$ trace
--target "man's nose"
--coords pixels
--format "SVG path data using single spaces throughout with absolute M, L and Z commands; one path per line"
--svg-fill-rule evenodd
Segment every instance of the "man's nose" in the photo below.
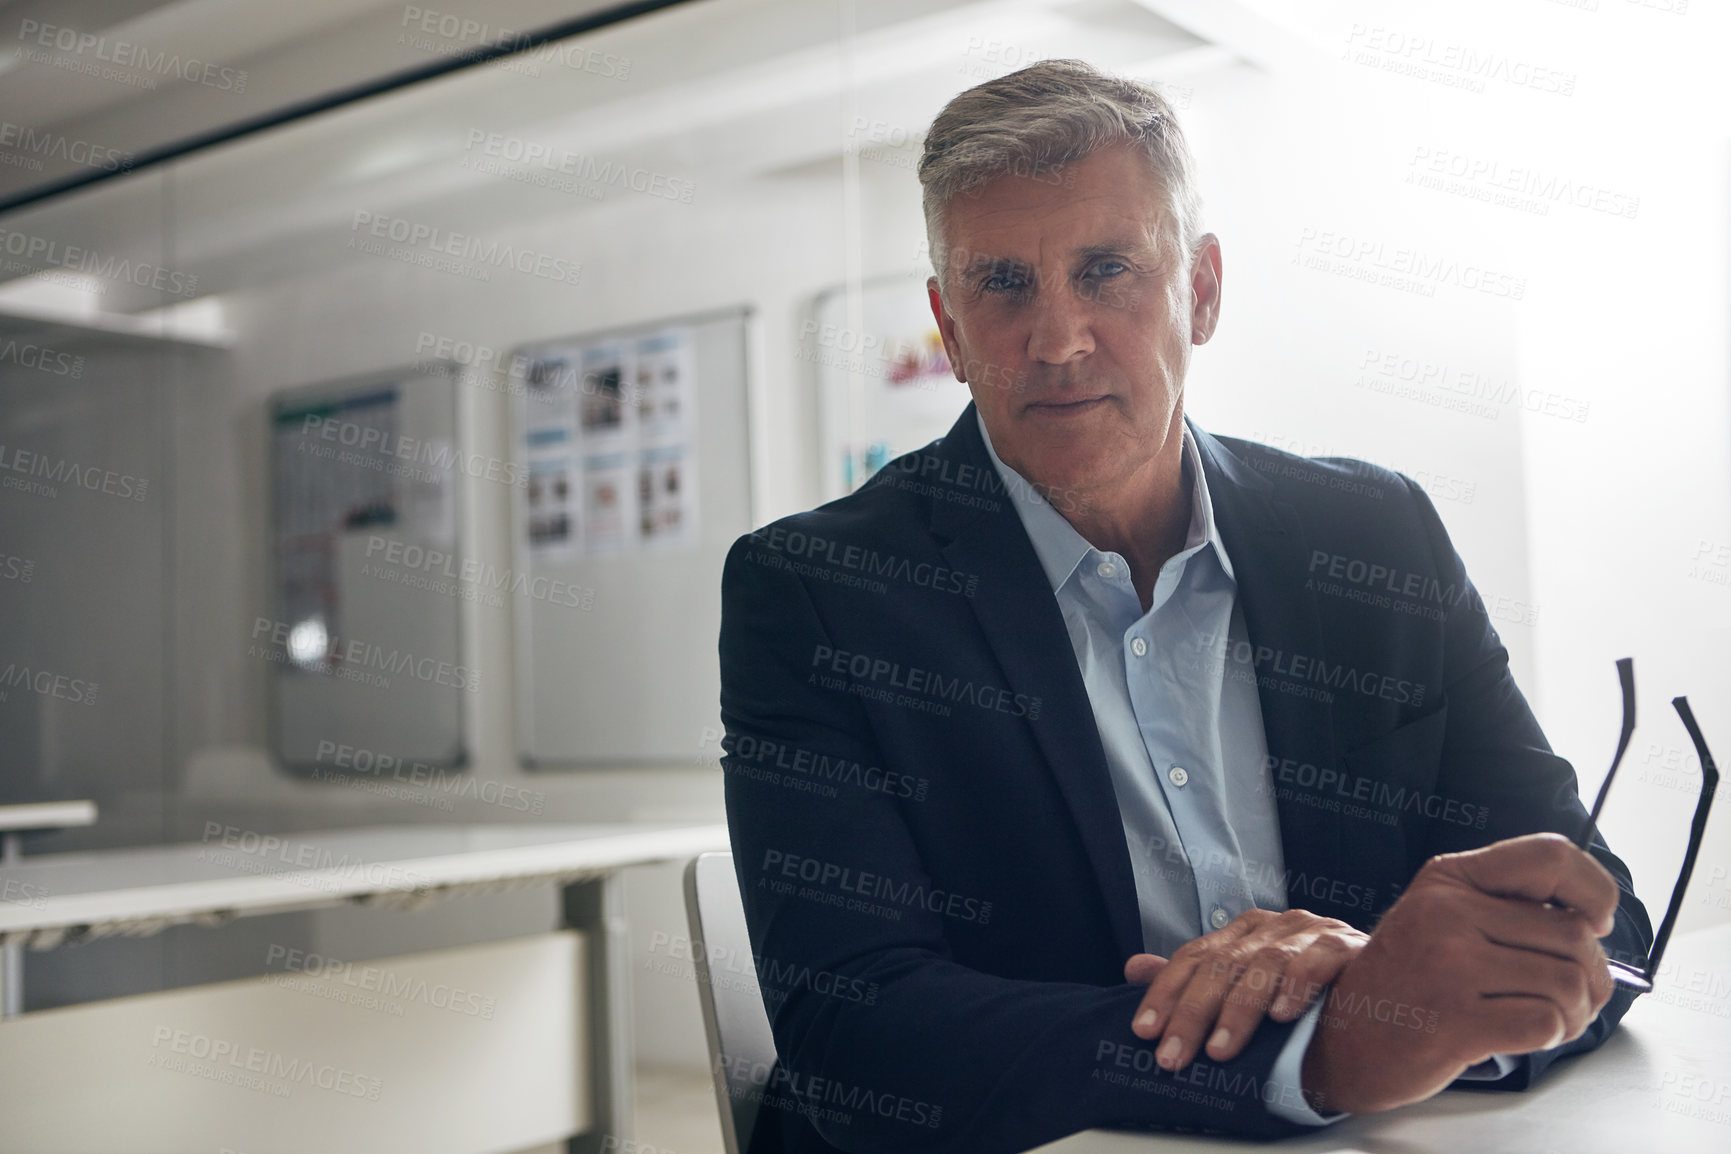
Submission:
M 1093 351 L 1093 342 L 1087 304 L 1070 285 L 1060 280 L 1037 294 L 1028 346 L 1029 355 L 1034 360 L 1051 364 L 1062 364 Z

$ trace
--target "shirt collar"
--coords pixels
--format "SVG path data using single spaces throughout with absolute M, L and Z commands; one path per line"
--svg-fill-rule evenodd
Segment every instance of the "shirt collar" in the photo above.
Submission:
M 1028 481 L 998 457 L 982 417 L 976 407 L 976 420 L 984 445 L 1013 502 L 1055 594 L 1094 547 Z M 1227 579 L 1236 581 L 1229 558 L 1220 541 L 1199 449 L 1186 419 L 1182 429 L 1182 450 L 1192 478 L 1190 523 L 1182 555 L 1201 551 L 1203 547 L 1211 546 Z

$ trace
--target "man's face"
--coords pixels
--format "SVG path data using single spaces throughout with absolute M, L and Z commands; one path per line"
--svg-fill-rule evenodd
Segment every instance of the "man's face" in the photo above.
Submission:
M 1152 471 L 1157 457 L 1180 452 L 1182 390 L 1191 344 L 1208 340 L 1217 318 L 1220 290 L 1220 247 L 1210 235 L 1193 261 L 1182 249 L 1166 195 L 1141 151 L 1126 145 L 1100 149 L 1058 174 L 1007 175 L 949 203 L 946 222 L 948 292 L 940 296 L 935 278 L 928 282 L 932 307 L 956 376 L 968 384 L 998 454 L 1013 469 L 1042 486 L 1106 495 Z

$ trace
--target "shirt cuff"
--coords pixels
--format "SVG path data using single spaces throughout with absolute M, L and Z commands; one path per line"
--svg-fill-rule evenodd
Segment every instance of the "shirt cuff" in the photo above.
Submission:
M 1518 1065 L 1518 1057 L 1498 1053 L 1470 1067 L 1457 1076 L 1457 1081 L 1498 1081 L 1514 1071 Z
M 1283 1092 L 1268 1096 L 1268 1110 L 1274 1116 L 1296 1124 L 1315 1126 L 1325 1125 L 1345 1117 L 1345 1113 L 1320 1114 L 1310 1107 L 1302 1092 L 1302 1076 L 1303 1062 L 1327 996 L 1327 990 L 1297 1021 L 1286 1043 L 1274 1062 L 1269 1077 L 1272 1084 L 1283 1089 L 1288 1086 L 1296 1087 L 1299 1092 L 1289 1095 Z

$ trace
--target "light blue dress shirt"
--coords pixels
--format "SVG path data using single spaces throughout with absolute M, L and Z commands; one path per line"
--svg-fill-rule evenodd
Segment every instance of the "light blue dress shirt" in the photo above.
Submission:
M 1000 459 L 976 410 L 981 437 L 1014 503 L 1062 612 L 1099 731 L 1131 855 L 1145 951 L 1167 957 L 1180 945 L 1228 923 L 1250 908 L 1286 910 L 1286 873 L 1257 686 L 1250 671 L 1222 659 L 1248 640 L 1230 559 L 1219 539 L 1201 456 L 1186 422 L 1181 446 L 1192 482 L 1190 524 L 1183 548 L 1163 565 L 1144 613 L 1122 555 L 1097 550 L 1023 478 Z M 1269 1075 L 1274 1085 L 1300 1087 L 1303 1058 L 1323 1006 L 1321 998 L 1299 1020 Z M 1322 1125 L 1345 1115 L 1318 1115 L 1294 1095 L 1279 1094 L 1270 1104 L 1270 1112 L 1296 1123 Z M 1518 1063 L 1499 1053 L 1461 1074 L 1461 1080 L 1486 1081 L 1504 1078 Z
M 1234 644 L 1247 638 L 1229 557 L 1219 539 L 1200 455 L 1187 424 L 1183 431 L 1183 451 L 1192 480 L 1191 522 L 1183 549 L 1164 564 L 1155 582 L 1150 608 L 1144 613 L 1124 557 L 1094 548 L 1026 480 L 999 459 L 981 418 L 981 436 L 1010 494 L 1062 612 L 1099 731 L 1131 855 L 1145 950 L 1162 956 L 1253 908 L 1287 909 L 1283 854 L 1257 686 L 1221 660 L 1223 636 Z M 1269 1074 L 1274 1085 L 1300 1087 L 1303 1057 L 1321 1011 L 1320 999 L 1299 1021 Z M 1295 1094 L 1273 1094 L 1270 1111 L 1293 1122 L 1321 1125 L 1344 1115 L 1319 1116 Z

